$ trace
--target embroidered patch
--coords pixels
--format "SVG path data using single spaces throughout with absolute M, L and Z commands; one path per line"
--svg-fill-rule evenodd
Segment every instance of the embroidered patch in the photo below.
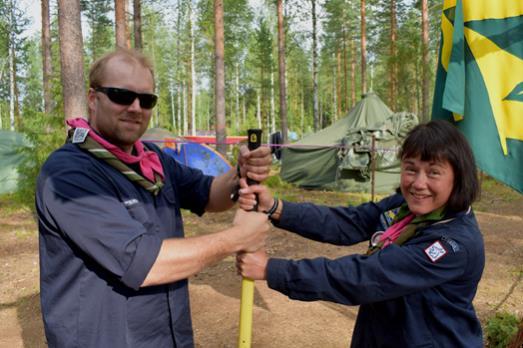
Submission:
M 75 128 L 75 130 L 72 139 L 72 143 L 83 143 L 88 135 L 89 129 L 85 128 Z
M 436 262 L 437 261 L 447 254 L 447 251 L 439 241 L 436 241 L 431 245 L 427 248 L 424 251 L 429 258 L 432 262 Z
M 139 201 L 138 200 L 133 198 L 134 199 L 127 200 L 123 202 L 126 207 L 130 207 L 131 206 L 139 203 Z
M 399 208 L 396 208 L 385 212 L 380 215 L 380 228 L 378 229 L 385 230 L 391 226 L 394 220 L 394 219 L 399 211 Z
M 460 251 L 460 247 L 458 243 L 452 239 L 449 238 L 445 236 L 442 236 L 441 239 L 444 243 L 445 242 L 450 245 L 453 251 L 456 252 Z

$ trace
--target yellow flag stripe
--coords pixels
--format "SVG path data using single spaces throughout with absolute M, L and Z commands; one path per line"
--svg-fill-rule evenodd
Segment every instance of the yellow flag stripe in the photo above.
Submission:
M 447 72 L 448 70 L 448 66 L 450 59 L 452 48 L 453 25 L 444 14 L 442 14 L 441 23 L 442 36 L 441 61 L 442 65 Z
M 478 65 L 487 89 L 491 105 L 504 154 L 508 155 L 506 139 L 509 138 L 523 141 L 523 120 L 520 115 L 523 115 L 523 103 L 519 101 L 503 100 L 523 79 L 523 60 L 499 48 L 496 44 L 480 34 L 470 29 L 465 28 L 465 35 L 467 42 Z
M 523 15 L 523 0 L 463 0 L 463 8 L 464 22 L 475 20 L 492 19 L 499 19 Z
M 456 6 L 456 0 L 444 0 L 443 5 L 443 11 L 444 11 L 448 9 Z

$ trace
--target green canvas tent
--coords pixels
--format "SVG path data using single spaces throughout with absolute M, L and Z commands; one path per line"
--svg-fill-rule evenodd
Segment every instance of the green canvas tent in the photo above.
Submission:
M 413 114 L 407 113 L 393 113 L 380 99 L 375 93 L 367 93 L 349 112 L 347 116 L 326 128 L 282 149 L 282 166 L 280 174 L 283 180 L 290 182 L 302 187 L 313 189 L 333 189 L 356 192 L 370 192 L 371 162 L 371 149 L 372 135 L 375 135 L 375 193 L 388 193 L 394 191 L 399 182 L 399 162 L 396 157 L 400 145 L 408 130 L 418 123 L 417 117 Z
M 29 144 L 24 135 L 16 132 L 0 130 L 0 194 L 11 193 L 16 191 L 18 176 L 17 167 L 25 156 L 19 151 L 21 147 L 25 147 Z

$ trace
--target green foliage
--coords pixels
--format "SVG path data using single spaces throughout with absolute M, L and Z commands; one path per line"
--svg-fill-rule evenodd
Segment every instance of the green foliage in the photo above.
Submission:
M 112 5 L 114 1 L 108 0 L 100 0 L 94 1 L 82 0 L 80 1 L 82 13 L 87 19 L 90 30 L 89 35 L 86 41 L 86 50 L 89 57 L 88 61 L 94 61 L 111 48 L 114 44 L 114 40 L 113 21 L 108 17 L 109 12 L 113 10 Z
M 34 209 L 34 197 L 37 177 L 41 167 L 51 152 L 63 144 L 65 139 L 65 129 L 63 121 L 63 115 L 56 115 L 52 116 L 39 112 L 34 112 L 31 116 L 26 118 L 22 131 L 26 136 L 32 145 L 30 148 L 22 149 L 25 155 L 25 159 L 18 168 L 19 178 L 18 190 L 14 196 L 15 200 L 31 209 Z
M 505 312 L 497 312 L 493 317 L 489 318 L 486 324 L 485 329 L 485 334 L 488 344 L 488 348 L 503 348 L 508 346 L 512 339 L 518 331 L 518 325 L 519 321 L 517 317 L 511 313 Z

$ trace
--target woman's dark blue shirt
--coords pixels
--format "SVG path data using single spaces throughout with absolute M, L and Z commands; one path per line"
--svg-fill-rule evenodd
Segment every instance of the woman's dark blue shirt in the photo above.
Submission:
M 419 229 L 414 237 L 401 246 L 394 244 L 371 255 L 350 255 L 333 260 L 324 258 L 297 260 L 270 259 L 267 270 L 268 286 L 294 299 L 306 301 L 324 300 L 351 305 L 360 305 L 352 340 L 352 347 L 483 347 L 481 326 L 472 304 L 485 263 L 483 240 L 473 213 L 469 211 L 451 215 L 448 219 Z M 394 195 L 376 203 L 369 203 L 356 207 L 346 207 L 332 208 L 303 203 L 299 204 L 285 202 L 281 218 L 277 226 L 314 240 L 340 245 L 350 245 L 369 240 L 374 232 L 386 228 L 383 224 L 389 211 L 396 209 L 405 201 L 400 195 Z

